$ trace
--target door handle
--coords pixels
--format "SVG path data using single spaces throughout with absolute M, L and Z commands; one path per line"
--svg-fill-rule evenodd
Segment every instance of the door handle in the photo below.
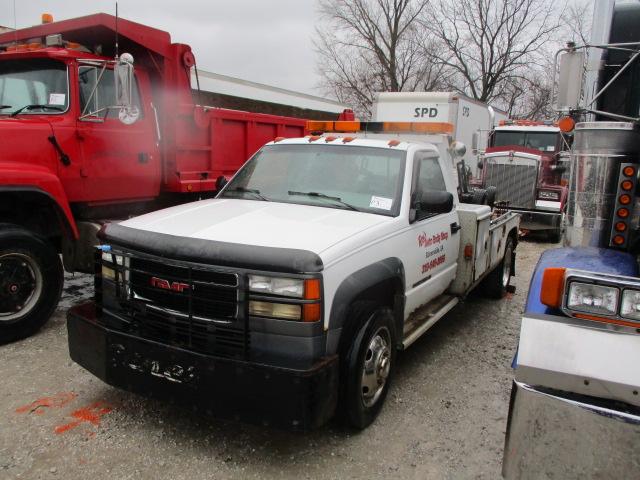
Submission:
M 149 154 L 145 152 L 140 152 L 138 155 L 138 162 L 142 164 L 144 164 L 148 163 L 149 159 Z
M 450 224 L 451 232 L 452 234 L 456 234 L 462 227 L 456 222 L 454 222 Z

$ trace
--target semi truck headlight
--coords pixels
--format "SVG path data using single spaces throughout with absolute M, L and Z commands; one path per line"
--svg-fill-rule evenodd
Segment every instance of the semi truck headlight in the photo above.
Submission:
M 559 201 L 560 197 L 560 193 L 556 191 L 544 190 L 540 190 L 538 193 L 538 198 L 545 200 Z
M 298 298 L 303 298 L 304 294 L 304 280 L 300 279 L 279 277 L 273 277 L 254 275 L 249 275 L 249 290 L 252 292 Z
M 619 298 L 619 289 L 612 287 L 576 282 L 571 282 L 569 285 L 566 307 L 571 310 L 598 315 L 606 315 L 608 316 L 615 315 L 617 311 Z
M 621 310 L 620 315 L 622 317 L 638 321 L 640 321 L 640 291 L 634 290 L 624 290 L 622 295 Z

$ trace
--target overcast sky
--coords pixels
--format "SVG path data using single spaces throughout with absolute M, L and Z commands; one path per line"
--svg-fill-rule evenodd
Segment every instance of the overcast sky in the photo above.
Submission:
M 189 44 L 195 53 L 198 65 L 201 69 L 302 92 L 320 95 L 320 91 L 315 88 L 319 80 L 316 73 L 312 40 L 317 13 L 316 0 L 118 0 L 118 9 L 121 17 L 168 31 L 174 42 Z M 15 0 L 15 20 L 18 28 L 34 25 L 40 22 L 41 13 L 51 13 L 56 21 L 101 12 L 115 14 L 115 1 L 99 0 Z M 14 0 L 0 0 L 0 25 L 14 27 Z

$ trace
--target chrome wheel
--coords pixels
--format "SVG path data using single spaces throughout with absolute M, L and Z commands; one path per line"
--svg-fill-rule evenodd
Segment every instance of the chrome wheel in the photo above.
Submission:
M 503 260 L 502 281 L 502 285 L 505 289 L 509 285 L 510 279 L 512 275 L 512 251 L 510 247 L 505 250 L 505 255 Z
M 0 322 L 9 322 L 26 315 L 35 307 L 42 292 L 43 284 L 43 277 L 34 259 L 21 253 L 9 253 L 0 256 Z
M 367 407 L 371 407 L 377 402 L 381 395 L 387 382 L 391 366 L 391 338 L 389 330 L 385 327 L 380 327 L 373 335 L 365 352 L 362 371 L 361 388 L 361 395 L 363 404 Z

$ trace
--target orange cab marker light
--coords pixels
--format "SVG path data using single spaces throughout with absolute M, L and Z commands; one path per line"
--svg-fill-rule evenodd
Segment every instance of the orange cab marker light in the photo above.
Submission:
M 633 185 L 633 182 L 629 180 L 624 180 L 621 184 L 621 188 L 624 190 L 628 191 L 632 189 Z
M 311 142 L 318 140 L 323 137 L 320 135 L 313 135 L 311 136 L 310 136 L 308 141 Z
M 629 210 L 625 208 L 621 208 L 617 210 L 617 215 L 622 218 L 627 218 L 629 215 Z
M 627 228 L 627 224 L 624 222 L 616 222 L 615 226 L 615 230 L 620 232 L 624 232 Z
M 398 146 L 401 142 L 401 141 L 394 139 L 393 139 L 388 142 L 388 146 L 393 147 Z
M 473 255 L 473 245 L 470 243 L 469 243 L 465 245 L 464 250 L 464 258 L 467 259 L 472 259 Z
M 628 177 L 633 177 L 631 176 L 635 175 L 635 171 L 634 167 L 630 166 L 628 166 L 623 169 L 623 174 Z
M 280 136 L 278 137 L 277 137 L 273 140 L 275 144 L 276 143 L 279 142 L 286 139 L 285 138 L 285 137 Z
M 41 20 L 42 24 L 46 24 L 54 22 L 53 15 L 49 13 L 43 13 L 41 16 Z
M 309 279 L 304 281 L 304 299 L 311 300 L 320 300 L 320 279 Z
M 542 303 L 548 306 L 556 308 L 560 308 L 562 304 L 562 299 L 564 291 L 564 287 L 566 268 L 546 268 L 543 273 L 540 298 Z
M 333 136 L 328 136 L 326 137 L 325 138 L 325 142 L 328 142 L 326 143 L 333 141 L 337 139 L 339 137 Z
M 624 244 L 625 240 L 623 236 L 619 235 L 615 235 L 613 238 L 613 243 L 616 245 L 620 246 Z
M 623 205 L 629 205 L 631 202 L 631 198 L 629 195 L 625 194 L 624 194 L 619 197 L 619 203 Z
M 568 116 L 565 116 L 558 120 L 558 128 L 564 133 L 568 133 L 574 130 L 575 126 L 575 122 L 574 119 Z
M 348 143 L 356 139 L 356 137 L 343 137 L 343 140 L 342 138 L 343 143 Z

